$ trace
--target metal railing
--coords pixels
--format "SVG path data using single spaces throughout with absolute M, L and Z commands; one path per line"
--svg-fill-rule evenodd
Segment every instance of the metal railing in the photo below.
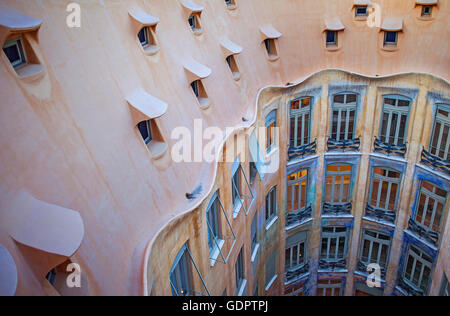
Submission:
M 340 204 L 328 203 L 324 203 L 323 206 L 322 213 L 325 215 L 334 215 L 347 214 L 351 214 L 352 208 L 352 204 L 353 203 L 349 202 L 348 203 Z
M 375 136 L 374 147 L 374 152 L 377 152 L 385 154 L 389 156 L 391 155 L 398 156 L 404 158 L 406 154 L 407 149 L 407 145 L 405 144 L 394 145 L 392 144 L 386 143 L 380 140 L 376 137 Z
M 310 205 L 305 208 L 304 209 L 297 212 L 288 213 L 286 216 L 286 226 L 290 226 L 303 221 L 304 219 L 313 217 L 312 216 L 312 209 L 311 205 Z
M 427 151 L 423 148 L 421 155 L 421 162 L 435 170 L 437 170 L 444 173 L 448 175 L 450 175 L 450 162 L 449 160 L 445 160 L 439 157 L 432 155 L 431 153 Z
M 317 153 L 316 152 L 317 144 L 315 139 L 314 141 L 306 145 L 301 146 L 297 147 L 289 147 L 288 152 L 288 159 L 290 160 L 298 157 L 302 157 L 302 159 L 305 155 L 309 155 Z
M 328 137 L 327 144 L 328 151 L 343 151 L 341 152 L 350 151 L 359 151 L 360 147 L 360 139 L 358 136 L 358 138 L 347 140 L 336 140 Z
M 396 215 L 394 211 L 384 210 L 376 208 L 368 204 L 367 203 L 366 210 L 366 216 L 375 218 L 379 220 L 383 220 L 392 223 L 396 222 L 395 221 Z

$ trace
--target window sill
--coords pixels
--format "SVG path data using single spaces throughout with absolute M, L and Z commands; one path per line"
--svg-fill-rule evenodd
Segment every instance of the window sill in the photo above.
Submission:
M 143 46 L 143 50 L 145 54 L 150 56 L 158 53 L 160 49 L 159 46 L 155 45 L 148 45 L 144 47 Z
M 199 105 L 201 109 L 205 110 L 209 108 L 211 104 L 210 99 L 208 98 L 198 98 Z
M 277 279 L 277 275 L 276 275 L 273 277 L 272 278 L 266 286 L 265 289 L 266 293 L 267 292 L 276 280 Z
M 333 51 L 331 52 L 337 51 L 341 48 L 337 45 L 327 45 L 326 48 L 328 51 Z
M 219 257 L 221 250 L 222 249 L 225 242 L 224 240 L 219 240 L 218 239 L 217 244 L 212 251 L 212 254 L 210 260 L 210 267 L 213 267 L 217 261 L 218 256 Z M 210 252 L 211 254 L 211 251 Z
M 367 21 L 368 17 L 367 15 L 363 16 L 355 16 L 355 21 Z
M 147 148 L 148 148 L 150 153 L 152 157 L 152 159 L 157 160 L 161 158 L 165 153 L 167 151 L 168 147 L 167 143 L 163 142 L 155 141 L 151 141 L 151 142 L 147 144 Z
M 232 74 L 233 80 L 238 81 L 240 80 L 241 76 L 242 75 L 238 72 L 232 72 Z
M 252 252 L 251 258 L 251 262 L 253 263 L 255 262 L 257 258 L 260 245 L 261 244 L 257 243 L 254 248 Z
M 227 5 L 227 9 L 233 11 L 231 10 L 236 10 L 237 9 L 237 5 L 235 4 L 230 4 L 232 5 Z
M 247 284 L 247 280 L 245 278 L 242 282 L 242 283 L 240 287 L 237 292 L 237 296 L 243 296 L 243 294 L 245 290 Z
M 240 201 L 237 201 L 233 207 L 233 219 L 237 218 L 240 212 L 240 211 L 242 208 L 244 201 L 243 199 L 240 199 Z
M 197 36 L 199 36 L 203 34 L 203 30 L 202 29 L 198 29 L 198 28 L 196 29 L 191 29 L 193 34 Z
M 272 62 L 273 62 L 277 61 L 280 57 L 281 56 L 275 55 L 268 55 L 267 59 Z
M 435 20 L 435 18 L 431 16 L 418 16 L 417 19 L 421 21 L 431 21 Z
M 384 44 L 381 49 L 384 51 L 390 52 L 394 52 L 398 50 L 399 50 L 397 45 L 395 44 Z
M 265 229 L 267 231 L 271 228 L 278 219 L 278 216 L 275 216 L 266 224 Z
M 38 79 L 44 75 L 44 71 L 45 67 L 41 64 L 27 64 L 25 65 L 15 69 L 16 72 L 19 78 L 24 79 L 34 80 Z

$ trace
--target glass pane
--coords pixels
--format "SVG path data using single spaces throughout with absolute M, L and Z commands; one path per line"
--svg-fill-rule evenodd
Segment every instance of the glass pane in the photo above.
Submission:
M 387 128 L 388 123 L 389 115 L 388 113 L 383 113 L 382 124 L 380 136 L 380 140 L 383 142 L 387 142 L 388 141 Z
M 303 141 L 303 126 L 306 122 L 305 121 L 306 117 L 305 119 L 304 115 L 302 115 L 298 117 L 297 134 L 297 142 L 298 146 L 300 146 L 304 144 Z
M 396 113 L 392 113 L 391 123 L 390 127 L 389 136 L 389 141 L 387 141 L 391 144 L 396 144 L 396 140 L 395 138 L 398 120 L 398 114 Z
M 301 100 L 301 108 L 305 108 L 310 106 L 311 102 L 311 98 L 305 98 Z
M 305 120 L 303 134 L 303 145 L 309 144 L 309 132 L 310 116 L 309 114 L 305 114 L 304 116 Z
M 370 241 L 368 240 L 364 240 L 362 253 L 361 258 L 362 261 L 366 263 L 369 263 L 369 253 Z
M 338 127 L 338 121 L 339 111 L 333 111 L 332 128 L 331 138 L 336 140 L 337 139 Z
M 14 45 L 12 46 L 11 46 L 4 48 L 3 49 L 6 55 L 11 63 L 15 63 L 21 60 L 21 58 L 19 50 L 18 45 Z
M 290 147 L 296 147 L 297 145 L 296 141 L 295 140 L 295 125 L 297 120 L 296 117 L 291 117 L 290 120 Z
M 348 130 L 347 139 L 353 139 L 354 137 L 354 131 L 355 115 L 355 111 L 353 110 L 351 111 L 350 112 L 349 121 Z
M 397 144 L 403 144 L 405 143 L 406 131 L 407 133 L 406 129 L 407 115 L 401 115 L 399 131 L 398 138 L 398 140 Z
M 348 115 L 347 111 L 341 111 L 341 115 L 340 130 L 340 134 L 339 139 L 342 140 L 347 139 L 346 136 L 345 131 L 346 131 L 347 113 Z
M 344 94 L 339 94 L 341 95 L 336 95 L 334 98 L 334 103 L 337 103 L 344 104 L 344 100 L 345 96 Z

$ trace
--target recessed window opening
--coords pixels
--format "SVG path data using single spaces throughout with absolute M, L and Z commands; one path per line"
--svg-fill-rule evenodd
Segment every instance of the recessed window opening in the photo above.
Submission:
M 440 227 L 442 219 L 444 215 L 444 208 L 446 201 L 447 192 L 441 188 L 427 181 L 422 180 L 421 184 L 419 201 L 417 207 L 414 218 L 415 222 L 427 231 L 440 232 Z
M 428 288 L 428 284 L 431 276 L 431 270 L 433 263 L 433 259 L 420 249 L 412 245 L 410 245 L 408 250 L 407 257 L 403 278 L 405 282 L 414 288 L 422 291 L 426 293 Z
M 326 30 L 326 45 L 329 46 L 337 46 L 337 38 L 338 36 L 337 31 Z
M 225 2 L 227 6 L 227 7 L 231 9 L 231 8 L 235 8 L 236 6 L 235 0 L 225 0 Z
M 306 97 L 291 101 L 290 106 L 290 147 L 294 148 L 310 144 L 310 133 L 311 123 L 310 125 L 312 98 L 310 97 Z
M 340 280 L 319 280 L 318 283 L 317 292 L 317 296 L 341 296 L 342 288 L 344 283 Z
M 189 251 L 187 245 L 184 245 L 178 254 L 175 260 L 169 275 L 170 279 L 171 287 L 173 296 L 193 296 L 196 294 L 193 290 L 192 272 L 191 268 Z
M 394 31 L 385 31 L 384 38 L 384 45 L 397 45 L 398 32 Z
M 401 177 L 401 173 L 388 168 L 375 167 L 373 170 L 372 181 L 370 189 L 370 195 L 369 204 L 373 207 L 381 210 L 394 212 L 397 207 L 399 193 L 399 189 Z
M 246 283 L 244 265 L 243 248 L 241 248 L 237 259 L 235 265 L 236 286 L 236 293 L 239 295 L 243 291 L 242 287 L 245 286 Z
M 144 50 L 156 50 L 158 47 L 155 37 L 154 32 L 154 27 L 148 27 L 146 26 L 141 29 L 138 34 L 138 38 Z
M 432 6 L 427 5 L 423 5 L 425 6 L 422 6 L 421 16 L 424 17 L 430 17 L 432 13 Z
M 194 33 L 198 33 L 201 32 L 200 18 L 200 14 L 199 13 L 195 13 L 191 15 L 190 15 L 188 19 L 188 22 L 191 29 Z
M 307 201 L 308 179 L 308 168 L 300 171 L 293 173 L 288 176 L 287 187 L 287 213 L 294 213 L 299 212 L 307 207 Z
M 346 255 L 347 247 L 347 227 L 323 227 L 322 230 L 321 247 L 320 258 L 329 261 L 336 261 L 344 259 Z
M 348 203 L 350 200 L 350 185 L 352 174 L 352 165 L 342 165 L 332 164 L 327 166 L 326 173 L 326 186 L 325 203 L 340 204 Z
M 266 290 L 268 290 L 273 283 L 276 277 L 277 277 L 276 272 L 276 264 L 277 252 L 275 249 L 269 257 L 266 262 L 265 269 Z
M 234 55 L 231 55 L 226 58 L 226 60 L 228 65 L 231 71 L 233 78 L 234 79 L 236 80 L 240 78 L 240 74 Z
M 265 46 L 269 59 L 274 59 L 278 57 L 277 48 L 276 49 L 275 39 L 265 39 L 264 42 Z
M 152 134 L 151 121 L 149 120 L 147 121 L 143 121 L 139 123 L 138 124 L 138 128 L 141 135 L 145 143 L 145 144 L 149 144 L 152 140 Z
M 363 238 L 361 248 L 361 255 L 360 260 L 367 265 L 374 263 L 378 264 L 381 268 L 386 269 L 387 267 L 387 263 L 390 247 L 391 237 L 385 234 L 370 230 L 365 230 L 363 234 Z
M 285 259 L 285 271 L 294 271 L 302 267 L 306 264 L 306 250 L 307 232 L 300 232 L 290 237 L 286 240 Z
M 383 98 L 383 110 L 381 124 L 380 137 L 380 141 L 394 145 L 400 145 L 406 143 L 406 138 L 408 119 L 410 107 L 410 101 L 404 97 L 398 96 L 389 96 Z
M 357 94 L 339 94 L 334 96 L 333 101 L 332 110 L 333 114 L 332 119 L 332 123 L 331 138 L 337 141 L 344 140 L 350 140 L 355 138 L 356 113 L 357 103 Z
M 366 6 L 356 6 L 355 9 L 355 16 L 358 17 L 364 17 L 368 16 L 368 7 Z
M 276 129 L 277 125 L 276 124 L 277 114 L 277 110 L 272 110 L 266 117 L 265 127 L 266 133 L 266 152 L 268 153 L 273 150 L 276 144 L 275 141 L 276 133 Z
M 276 191 L 276 187 L 275 185 L 266 196 L 265 205 L 265 216 L 266 222 L 268 222 L 277 216 L 277 206 Z
M 206 91 L 203 84 L 201 80 L 196 80 L 191 83 L 191 87 L 201 106 L 207 106 L 209 103 L 209 99 L 207 95 Z
M 20 67 L 26 64 L 27 63 L 27 59 L 24 48 L 22 39 L 23 38 L 19 37 L 7 41 L 3 47 L 4 52 L 11 64 L 15 69 Z
M 446 160 L 450 160 L 450 105 L 446 104 L 441 104 L 437 106 L 434 126 L 433 133 L 431 140 L 430 149 L 430 153 L 442 159 Z
M 220 204 L 218 195 L 216 195 L 213 202 L 210 205 L 206 212 L 206 217 L 208 224 L 208 241 L 210 252 L 211 254 L 215 250 L 217 246 L 222 239 L 220 217 Z

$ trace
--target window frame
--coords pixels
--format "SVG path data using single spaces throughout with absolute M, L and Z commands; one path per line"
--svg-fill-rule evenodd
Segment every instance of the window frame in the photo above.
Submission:
M 272 221 L 272 220 L 278 216 L 277 192 L 277 186 L 273 186 L 269 191 L 266 196 L 265 201 L 265 223 L 267 224 Z
M 189 267 L 189 260 L 192 260 L 187 244 L 184 244 L 178 253 L 170 270 L 169 274 L 169 278 L 171 286 L 172 294 L 174 296 L 190 296 L 189 294 L 193 289 L 193 282 L 192 267 Z M 180 288 L 184 286 L 187 290 L 186 295 L 182 295 L 184 294 L 182 291 L 179 293 Z M 175 277 L 177 287 L 176 289 L 173 280 L 173 276 Z M 178 279 L 178 275 L 182 276 L 182 279 Z M 174 274 L 176 270 L 178 274 Z M 182 264 L 182 266 L 179 265 Z
M 390 235 L 370 229 L 364 228 L 361 238 L 360 254 L 359 259 L 362 262 L 368 265 L 374 263 L 378 264 L 382 268 L 386 270 L 389 264 L 389 258 L 391 246 L 392 238 Z M 386 253 L 386 260 L 384 264 L 381 264 L 381 255 L 383 246 L 387 246 Z M 366 261 L 363 257 L 365 246 L 365 241 L 369 242 L 368 256 Z M 376 261 L 373 260 L 374 254 L 373 252 L 377 249 L 376 247 L 374 251 L 374 244 L 378 244 L 378 252 L 376 255 Z M 388 240 L 379 238 L 381 235 L 389 238 Z M 372 233 L 376 235 L 375 237 L 368 235 L 368 232 Z
M 321 238 L 321 247 L 319 256 L 321 260 L 325 260 L 328 262 L 337 262 L 341 260 L 346 259 L 348 248 L 348 233 L 349 229 L 344 226 L 329 226 L 327 227 L 322 227 Z M 336 240 L 335 245 L 336 245 L 335 252 L 334 256 L 332 258 L 330 255 L 331 242 L 332 238 Z M 344 238 L 344 247 L 342 253 L 342 257 L 339 256 L 339 249 L 340 247 L 339 242 L 341 238 Z M 323 240 L 327 238 L 327 245 L 326 254 L 324 257 Z M 333 229 L 333 232 L 327 231 L 323 231 L 326 229 Z M 335 231 L 338 229 L 346 229 L 343 231 Z
M 450 160 L 450 108 L 450 104 L 437 104 L 434 119 L 433 127 L 430 140 L 429 147 L 429 151 L 432 155 L 440 158 L 444 160 Z M 440 156 L 441 149 L 440 149 L 442 142 L 445 128 L 447 128 L 447 137 L 446 144 L 444 150 L 444 157 Z M 437 124 L 440 124 L 440 128 L 436 146 L 433 145 L 437 130 Z M 439 113 L 440 110 L 448 112 L 449 114 L 445 117 Z
M 359 101 L 359 94 L 352 92 L 342 92 L 333 95 L 331 110 L 331 122 L 330 139 L 337 141 L 347 140 L 351 140 L 355 138 L 356 129 L 357 125 L 357 112 Z M 344 112 L 346 113 L 345 118 L 346 116 L 345 125 L 345 129 L 344 133 L 345 135 L 342 140 L 340 136 L 342 133 L 342 115 Z M 354 114 L 353 119 L 352 133 L 351 138 L 348 137 L 350 126 L 350 114 L 353 110 Z M 336 129 L 336 138 L 333 138 L 333 130 L 335 125 L 334 118 L 334 112 L 338 112 L 338 115 Z M 346 102 L 349 95 L 355 95 L 355 102 L 349 103 Z M 335 101 L 337 96 L 344 96 L 344 103 L 339 103 Z
M 406 254 L 406 258 L 403 269 L 402 276 L 403 281 L 407 284 L 415 289 L 422 291 L 427 294 L 432 277 L 433 261 L 432 258 L 421 249 L 419 247 L 409 244 Z M 419 285 L 415 284 L 411 279 L 413 279 L 416 272 L 417 262 L 421 262 L 421 268 L 418 281 Z M 429 268 L 429 273 L 427 283 L 425 289 L 420 286 L 423 280 L 423 275 L 425 268 Z M 407 273 L 408 265 L 410 257 L 413 257 L 413 264 L 411 270 L 410 278 L 407 278 L 406 273 Z M 424 255 L 429 257 L 432 261 L 427 261 L 427 259 L 422 257 Z M 415 248 L 417 250 L 411 250 Z
M 301 231 L 291 236 L 286 239 L 285 254 L 285 272 L 295 271 L 303 267 L 307 264 L 308 257 L 307 252 L 307 247 L 308 235 L 307 231 Z M 297 260 L 294 260 L 294 248 L 297 247 L 297 252 L 296 256 Z M 299 259 L 301 252 L 301 245 L 303 245 L 303 253 L 301 259 Z M 289 263 L 287 259 L 288 255 L 289 250 Z
M 206 211 L 206 217 L 208 229 L 208 242 L 210 254 L 216 250 L 220 243 L 223 239 L 222 234 L 222 230 L 220 216 L 220 212 L 221 204 L 218 193 L 217 191 L 211 199 Z M 210 216 L 211 213 L 214 216 Z M 211 218 L 213 222 L 211 224 Z M 213 236 L 210 235 L 213 234 Z
M 356 6 L 355 7 L 355 17 L 367 17 L 368 15 L 368 6 L 366 5 L 358 5 Z M 364 8 L 365 12 L 363 13 L 358 13 L 358 9 L 361 9 Z
M 396 46 L 398 42 L 398 31 L 384 31 L 384 40 L 383 45 L 386 46 Z M 389 34 L 395 34 L 395 41 L 388 41 L 388 38 Z
M 370 206 L 380 210 L 397 213 L 397 209 L 399 201 L 400 189 L 402 178 L 402 172 L 392 168 L 383 166 L 373 166 L 371 169 L 370 187 L 369 188 L 368 203 Z M 389 209 L 389 204 L 390 196 L 393 184 L 397 185 L 394 205 L 393 209 Z M 379 181 L 377 196 L 376 205 L 372 205 L 372 198 L 374 186 L 374 183 L 376 179 Z M 383 185 L 386 181 L 388 183 L 388 187 L 386 197 L 384 203 L 384 207 L 379 206 L 381 205 Z M 389 177 L 389 172 L 394 172 L 399 174 L 399 178 L 393 178 Z M 380 169 L 384 171 L 388 175 L 380 175 L 375 172 L 375 169 Z
M 326 46 L 337 46 L 338 44 L 338 31 L 330 30 L 326 30 Z M 333 34 L 333 41 L 329 41 L 329 34 Z
M 244 252 L 243 253 L 244 247 L 242 247 L 239 253 L 235 263 L 235 272 L 236 290 L 237 296 L 242 291 L 242 287 L 246 285 L 245 271 Z
M 274 250 L 268 257 L 266 262 L 265 265 L 265 290 L 268 291 L 273 284 L 277 277 L 277 266 L 276 268 L 277 262 L 277 250 Z
M 146 120 L 148 121 L 143 121 L 139 122 L 137 126 L 140 134 L 145 144 L 148 145 L 153 139 L 152 123 L 151 120 Z M 140 128 L 139 125 L 141 124 L 144 123 L 146 124 L 147 132 L 148 136 L 145 139 Z
M 309 174 L 310 168 L 305 168 L 296 171 L 287 175 L 286 203 L 287 205 L 286 210 L 287 214 L 294 214 L 298 212 L 305 210 L 308 206 L 308 201 L 309 179 Z M 298 208 L 294 210 L 295 206 L 295 199 L 296 187 L 298 183 Z M 300 206 L 302 205 L 303 182 L 305 185 L 304 192 L 305 190 L 305 196 L 304 207 Z M 291 189 L 291 206 L 289 206 L 289 199 L 288 194 Z M 294 174 L 297 178 L 293 180 L 288 179 Z M 305 171 L 306 175 L 302 175 Z
M 431 17 L 432 15 L 433 6 L 431 5 L 423 5 L 421 9 L 421 17 Z M 428 10 L 429 8 L 429 13 L 425 12 L 427 8 Z
M 276 138 L 277 136 L 276 129 L 277 131 L 277 119 L 278 111 L 277 109 L 273 109 L 266 115 L 265 120 L 265 124 L 266 146 L 266 154 L 268 154 L 274 150 L 277 146 Z
M 296 148 L 310 144 L 311 140 L 311 129 L 312 131 L 311 122 L 312 106 L 314 101 L 314 97 L 305 96 L 303 97 L 295 98 L 289 102 L 290 107 L 289 112 L 289 147 Z M 309 100 L 309 105 L 302 108 L 302 100 Z M 300 140 L 298 135 L 299 127 L 299 118 L 301 121 L 301 135 Z M 298 109 L 292 109 L 293 103 L 297 102 L 299 103 Z M 295 123 L 294 130 L 294 136 L 291 135 L 292 131 L 292 123 L 293 119 Z M 305 119 L 306 114 L 309 118 Z M 306 124 L 309 126 L 305 129 Z M 294 146 L 292 146 L 292 141 L 293 143 Z M 307 140 L 305 141 L 305 137 Z
M 150 44 L 149 30 L 147 26 L 144 26 L 138 33 L 138 35 L 137 35 L 141 45 L 142 45 L 143 49 L 151 45 Z M 141 31 L 143 35 L 145 40 L 146 41 L 142 42 L 140 37 Z
M 6 41 L 2 48 L 3 52 L 14 69 L 17 69 L 27 64 L 28 62 L 24 45 L 24 40 L 23 42 L 22 36 L 19 36 Z M 15 46 L 20 57 L 20 59 L 13 62 L 12 63 L 5 51 L 5 49 L 9 48 Z
M 343 288 L 344 283 L 342 280 L 338 279 L 326 279 L 324 280 L 319 280 L 317 286 L 317 291 L 316 296 L 342 296 L 344 287 Z M 330 288 L 331 294 L 332 295 L 326 295 L 326 290 Z M 338 295 L 335 295 L 335 289 L 339 289 Z M 322 295 L 318 295 L 318 291 L 322 289 Z
M 399 145 L 406 144 L 407 142 L 409 123 L 411 107 L 413 102 L 411 99 L 401 95 L 384 95 L 382 99 L 383 101 L 378 135 L 381 141 L 385 143 L 395 145 Z M 397 123 L 393 138 L 395 139 L 393 143 L 389 142 L 392 137 L 390 135 L 392 122 L 394 113 L 398 116 Z M 406 115 L 406 119 L 404 131 L 403 136 L 403 143 L 398 143 L 400 136 L 400 131 L 401 119 L 403 115 Z M 407 101 L 408 105 L 407 110 L 398 108 L 399 101 Z M 383 119 L 385 113 L 388 117 L 385 133 L 383 137 Z M 395 106 L 386 104 L 386 99 L 395 99 Z
M 352 164 L 346 163 L 336 162 L 338 163 L 330 163 L 326 165 L 325 176 L 325 192 L 324 199 L 325 203 L 336 205 L 343 205 L 351 202 L 352 194 L 352 187 L 351 182 L 352 182 L 354 166 Z M 341 168 L 342 167 L 351 167 L 351 171 L 329 171 L 327 167 L 333 167 L 333 166 Z M 327 202 L 327 187 L 328 177 L 332 177 L 330 197 L 330 201 Z M 336 181 L 337 176 L 341 178 L 339 186 L 339 198 L 337 202 L 335 201 L 336 187 L 337 186 Z M 344 199 L 344 195 L 345 177 L 349 176 L 348 191 L 346 199 Z
M 426 231 L 432 231 L 438 233 L 440 233 L 442 229 L 443 221 L 446 212 L 445 207 L 448 195 L 448 192 L 444 189 L 433 183 L 429 181 L 424 180 L 420 180 L 418 192 L 418 198 L 415 210 L 413 215 L 413 219 L 417 225 L 418 225 Z M 432 210 L 430 223 L 427 227 L 424 223 L 427 217 L 429 201 L 430 199 L 434 200 L 433 210 Z M 442 204 L 442 211 L 441 215 L 439 219 L 439 223 L 437 225 L 438 229 L 436 232 L 433 228 L 436 217 L 437 206 L 439 203 Z M 425 195 L 425 203 L 422 212 L 422 220 L 419 222 L 417 218 L 419 214 L 420 201 L 422 197 L 422 194 Z M 423 186 L 424 182 L 426 182 L 432 186 L 434 192 L 431 192 Z M 446 192 L 446 196 L 443 197 L 435 193 L 436 189 L 439 189 Z

